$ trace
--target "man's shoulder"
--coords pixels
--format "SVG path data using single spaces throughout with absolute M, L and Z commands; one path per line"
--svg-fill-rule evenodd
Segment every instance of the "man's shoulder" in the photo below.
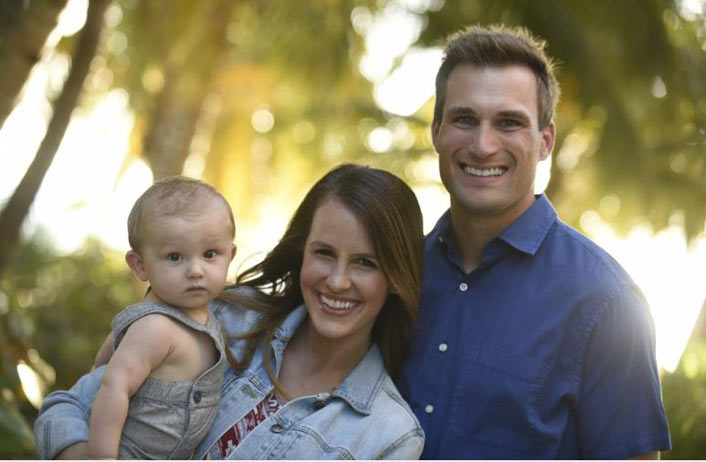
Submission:
M 584 284 L 596 284 L 600 282 L 611 285 L 634 285 L 633 281 L 621 264 L 607 251 L 591 239 L 572 227 L 558 219 L 544 246 L 540 250 L 539 258 L 542 258 L 542 263 L 554 266 L 555 275 Z

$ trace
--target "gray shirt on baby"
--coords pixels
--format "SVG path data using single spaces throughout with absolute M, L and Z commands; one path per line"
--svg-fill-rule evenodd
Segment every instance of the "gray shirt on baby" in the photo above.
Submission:
M 112 322 L 114 338 L 114 348 L 117 348 L 129 326 L 137 320 L 149 314 L 161 314 L 172 318 L 195 330 L 208 334 L 213 340 L 219 353 L 219 359 L 213 366 L 204 372 L 193 382 L 170 382 L 148 377 L 130 399 L 127 418 L 123 428 L 118 455 L 119 459 L 190 459 L 195 449 L 208 432 L 218 410 L 225 359 L 223 341 L 217 324 L 210 312 L 207 322 L 203 325 L 191 319 L 180 310 L 170 306 L 148 302 L 144 302 L 130 306 L 115 316 Z

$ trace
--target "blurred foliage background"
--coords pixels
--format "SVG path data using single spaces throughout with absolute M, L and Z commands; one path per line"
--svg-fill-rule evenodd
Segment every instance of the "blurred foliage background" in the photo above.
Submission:
M 46 89 L 49 107 L 45 134 L 35 156 L 15 190 L 0 207 L 0 458 L 35 458 L 31 430 L 38 400 L 50 390 L 68 388 L 88 369 L 115 313 L 141 296 L 144 287 L 135 282 L 122 261 L 122 253 L 93 238 L 69 255 L 56 249 L 47 230 L 21 231 L 73 114 L 86 114 L 111 92 L 121 92 L 133 117 L 122 172 L 138 159 L 146 163 L 155 179 L 181 173 L 196 174 L 223 191 L 236 212 L 240 239 L 258 241 L 257 228 L 246 223 L 267 222 L 274 215 L 284 222 L 310 185 L 329 168 L 344 161 L 371 164 L 395 172 L 416 187 L 441 188 L 435 173 L 435 158 L 428 133 L 434 103 L 428 91 L 412 110 L 390 108 L 378 93 L 397 85 L 396 71 L 403 68 L 408 57 L 443 46 L 445 36 L 467 25 L 497 23 L 525 26 L 548 42 L 548 52 L 559 61 L 563 93 L 557 117 L 558 131 L 547 192 L 565 221 L 581 229 L 581 214 L 593 209 L 615 230 L 625 233 L 639 223 L 649 223 L 656 231 L 676 222 L 690 241 L 703 234 L 706 215 L 706 25 L 704 0 L 602 0 L 571 2 L 560 0 L 201 0 L 142 1 L 136 0 L 0 0 L 0 125 L 8 119 L 34 66 L 47 56 L 67 62 L 65 79 Z M 674 447 L 664 458 L 703 458 L 706 453 L 706 330 L 703 314 L 676 371 L 663 376 L 665 405 L 671 425 Z M 61 11 L 72 3 L 86 11 L 86 22 L 77 33 L 51 40 Z M 385 68 L 370 64 L 383 44 L 398 48 Z M 408 24 L 396 34 L 377 26 L 383 20 Z M 0 165 L 13 163 L 11 150 L 0 145 Z M 398 94 L 399 104 L 420 99 L 418 93 Z M 78 168 L 67 183 L 91 174 Z M 274 198 L 288 198 L 282 206 Z

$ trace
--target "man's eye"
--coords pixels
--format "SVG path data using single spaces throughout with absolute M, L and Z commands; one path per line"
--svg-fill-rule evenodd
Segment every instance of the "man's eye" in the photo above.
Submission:
M 176 262 L 181 260 L 181 258 L 180 254 L 176 252 L 171 252 L 173 253 L 169 253 L 167 257 L 169 261 Z
M 204 252 L 204 257 L 208 259 L 211 259 L 215 257 L 216 256 L 216 252 L 213 250 L 206 250 L 208 251 Z
M 519 121 L 511 119 L 504 119 L 500 122 L 502 126 L 506 128 L 511 128 L 523 125 L 519 122 Z
M 474 123 L 474 119 L 472 117 L 468 116 L 460 116 L 455 119 L 456 124 L 457 123 L 463 125 L 470 125 Z

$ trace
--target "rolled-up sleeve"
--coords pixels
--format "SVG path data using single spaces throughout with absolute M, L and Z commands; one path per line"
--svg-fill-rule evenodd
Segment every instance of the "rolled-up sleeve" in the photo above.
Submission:
M 34 435 L 38 452 L 42 459 L 54 459 L 57 454 L 70 445 L 88 440 L 89 432 L 89 409 L 100 386 L 105 367 L 103 366 L 85 375 L 68 391 L 57 391 L 50 394 L 45 398 L 39 411 L 39 415 L 34 425 Z
M 655 339 L 653 322 L 645 300 L 636 288 L 626 286 L 607 297 L 597 318 L 588 343 L 583 370 L 583 384 L 580 396 L 578 419 L 579 431 L 583 457 L 593 459 L 619 459 L 635 457 L 649 452 L 670 449 L 670 440 L 667 422 L 662 403 L 658 369 L 655 356 Z
M 393 460 L 415 460 L 419 459 L 424 447 L 424 437 L 421 429 L 417 429 L 409 432 L 384 451 L 378 458 L 380 459 Z

